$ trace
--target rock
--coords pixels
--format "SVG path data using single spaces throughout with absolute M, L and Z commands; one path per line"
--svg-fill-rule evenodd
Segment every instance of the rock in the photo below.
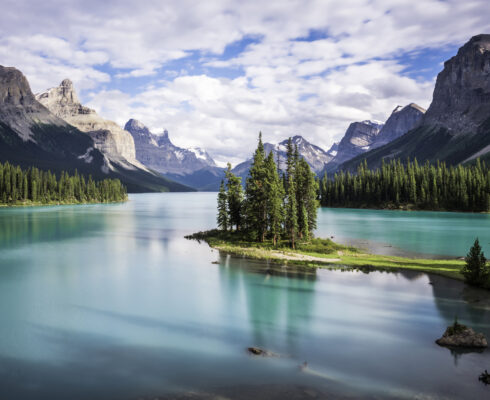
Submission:
M 488 346 L 487 341 L 485 337 L 482 333 L 476 333 L 473 329 L 455 322 L 453 325 L 448 327 L 441 338 L 437 339 L 436 342 L 438 345 L 452 347 L 482 348 L 486 348 Z
M 277 355 L 273 353 L 266 350 L 262 349 L 258 347 L 248 347 L 247 349 L 248 353 L 256 356 L 273 357 Z

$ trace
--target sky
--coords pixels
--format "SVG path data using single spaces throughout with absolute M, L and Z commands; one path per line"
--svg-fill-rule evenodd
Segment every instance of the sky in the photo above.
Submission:
M 35 94 L 57 85 L 66 77 L 72 80 L 83 103 L 96 110 L 102 116 L 123 125 L 130 118 L 137 118 L 157 134 L 167 129 L 174 144 L 184 147 L 197 146 L 205 148 L 220 165 L 229 161 L 234 164 L 250 156 L 261 130 L 265 141 L 275 143 L 297 134 L 326 149 L 341 139 L 350 122 L 369 119 L 385 121 L 396 106 L 414 102 L 425 108 L 429 107 L 437 74 L 443 67 L 443 63 L 475 34 L 490 33 L 490 2 L 486 0 L 278 0 L 199 0 L 135 0 L 129 1 L 101 0 L 0 0 L 0 65 L 17 67 L 26 75 Z

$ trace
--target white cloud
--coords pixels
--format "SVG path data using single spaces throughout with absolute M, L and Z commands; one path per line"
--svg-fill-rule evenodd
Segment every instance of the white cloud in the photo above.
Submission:
M 135 2 L 131 0 L 101 2 L 97 0 L 33 2 L 26 0 L 2 0 L 0 19 L 0 64 L 16 66 L 26 74 L 35 92 L 57 84 L 65 77 L 70 77 L 82 94 L 104 117 L 113 119 L 122 124 L 130 117 L 138 118 L 157 131 L 168 128 L 175 143 L 186 146 L 198 144 L 220 160 L 238 160 L 247 156 L 255 144 L 257 132 L 262 129 L 266 140 L 277 141 L 294 134 L 300 134 L 324 148 L 339 139 L 351 121 L 370 118 L 385 120 L 395 105 L 416 102 L 425 107 L 430 103 L 434 77 L 412 79 L 403 74 L 403 66 L 396 62 L 398 56 L 423 49 L 464 44 L 472 35 L 490 31 L 488 0 L 427 0 L 421 3 L 410 0 L 330 0 L 251 1 L 215 0 L 206 2 L 194 0 L 167 1 L 153 0 Z M 228 60 L 219 58 L 226 46 L 245 37 L 260 38 L 243 52 Z M 193 51 L 199 51 L 203 58 L 197 62 L 199 74 L 191 76 L 192 66 L 171 66 L 165 70 L 168 63 L 187 56 Z M 207 67 L 238 68 L 244 74 L 232 80 L 205 75 Z M 323 31 L 327 36 L 314 41 L 297 41 L 292 39 L 308 36 L 311 31 Z M 147 80 L 144 87 L 134 88 L 132 81 L 143 77 Z

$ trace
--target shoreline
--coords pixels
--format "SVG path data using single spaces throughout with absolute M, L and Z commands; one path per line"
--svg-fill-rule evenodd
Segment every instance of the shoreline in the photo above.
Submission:
M 322 268 L 326 269 L 347 267 L 355 269 L 386 270 L 396 271 L 401 269 L 436 274 L 464 282 L 464 278 L 460 271 L 466 262 L 460 259 L 436 259 L 414 258 L 370 254 L 360 249 L 335 243 L 329 239 L 315 238 L 308 242 L 300 243 L 298 249 L 294 250 L 280 245 L 274 248 L 270 242 L 259 243 L 245 241 L 241 236 L 228 232 L 222 232 L 215 230 L 195 233 L 185 237 L 191 240 L 204 241 L 212 248 L 227 254 L 284 265 L 291 265 L 315 268 Z
M 47 203 L 37 202 L 30 202 L 18 203 L 12 204 L 0 203 L 0 209 L 4 209 L 26 207 L 38 207 L 45 206 L 47 207 L 52 206 L 85 205 L 106 204 L 110 204 L 125 203 L 129 201 L 129 197 L 124 200 L 113 201 L 107 202 L 102 202 L 98 201 L 90 202 L 51 202 Z

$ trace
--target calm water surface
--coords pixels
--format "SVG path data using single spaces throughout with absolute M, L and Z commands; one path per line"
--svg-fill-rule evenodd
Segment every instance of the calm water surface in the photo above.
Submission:
M 183 235 L 215 226 L 215 193 L 132 195 L 126 204 L 0 209 L 0 399 L 126 399 L 151 398 L 173 392 L 210 391 L 246 385 L 289 384 L 352 398 L 372 397 L 391 398 L 489 398 L 490 389 L 477 381 L 478 374 L 485 368 L 490 369 L 490 352 L 461 354 L 437 346 L 434 341 L 457 314 L 459 320 L 490 336 L 490 310 L 488 293 L 469 289 L 458 282 L 426 274 L 337 271 L 297 271 L 220 255 L 203 244 L 183 239 Z M 404 252 L 456 256 L 464 255 L 477 234 L 490 255 L 490 219 L 486 215 L 322 209 L 319 216 L 319 236 L 332 235 L 344 241 L 354 239 L 382 252 Z M 246 346 L 262 346 L 282 357 L 256 358 L 246 355 Z M 297 365 L 308 360 L 308 369 L 301 372 Z

